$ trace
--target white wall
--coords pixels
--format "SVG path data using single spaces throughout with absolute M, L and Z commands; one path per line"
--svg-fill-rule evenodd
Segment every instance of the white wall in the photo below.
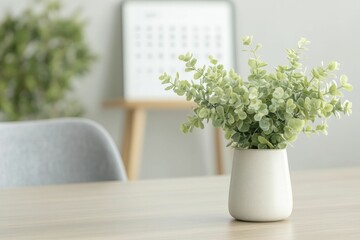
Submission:
M 300 37 L 305 36 L 312 42 L 310 50 L 307 54 L 307 62 L 310 66 L 335 59 L 341 63 L 341 71 L 347 74 L 355 89 L 352 93 L 346 95 L 353 103 L 353 115 L 349 117 L 344 117 L 339 121 L 330 121 L 329 136 L 314 136 L 309 139 L 303 136 L 294 144 L 294 148 L 289 147 L 289 158 L 292 169 L 360 165 L 360 156 L 357 150 L 359 131 L 360 87 L 358 69 L 360 50 L 360 29 L 357 25 L 360 21 L 360 16 L 357 11 L 360 7 L 360 2 L 356 0 L 339 1 L 319 0 L 315 1 L 307 0 L 258 0 L 246 1 L 240 0 L 235 2 L 236 7 L 237 39 L 244 35 L 254 35 L 254 41 L 263 43 L 262 55 L 264 59 L 274 66 L 285 62 L 286 58 L 284 48 L 294 47 Z M 102 104 L 104 100 L 118 96 L 120 91 L 121 74 L 120 70 L 121 60 L 119 27 L 121 23 L 119 16 L 121 0 L 63 0 L 67 12 L 79 6 L 83 7 L 83 14 L 89 23 L 86 33 L 89 43 L 100 58 L 90 73 L 75 84 L 75 93 L 87 108 L 87 116 L 97 121 L 106 127 L 117 142 L 121 142 L 120 136 L 122 132 L 123 115 L 120 111 L 103 109 Z M 210 128 L 188 135 L 184 135 L 179 132 L 179 125 L 185 118 L 187 111 L 151 111 L 148 117 L 142 162 L 141 177 L 145 178 L 200 175 L 213 173 L 213 161 L 212 132 Z M 30 0 L 1 0 L 0 5 L 0 18 L 8 7 L 19 12 Z M 239 65 L 240 72 L 243 76 L 247 74 L 246 55 L 238 49 Z M 229 170 L 231 163 L 230 151 L 226 151 L 226 165 Z

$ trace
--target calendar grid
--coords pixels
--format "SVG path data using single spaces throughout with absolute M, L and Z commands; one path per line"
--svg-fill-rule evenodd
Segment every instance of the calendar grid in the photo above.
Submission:
M 177 55 L 192 52 L 201 66 L 208 62 L 208 56 L 212 55 L 227 67 L 235 67 L 232 18 L 231 4 L 226 1 L 157 1 L 127 1 L 123 6 L 123 21 L 124 85 L 124 98 L 132 100 L 159 99 L 173 99 L 177 97 L 172 93 L 164 91 L 157 77 L 164 72 L 172 73 L 183 72 L 184 64 L 177 59 Z M 190 74 L 180 74 L 184 78 L 191 78 Z

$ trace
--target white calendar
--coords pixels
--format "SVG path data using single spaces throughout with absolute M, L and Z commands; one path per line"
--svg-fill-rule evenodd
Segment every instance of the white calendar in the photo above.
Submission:
M 173 75 L 179 71 L 181 79 L 188 79 L 192 76 L 184 73 L 184 62 L 178 60 L 178 56 L 190 51 L 198 60 L 198 67 L 208 63 L 208 55 L 216 57 L 226 68 L 235 67 L 234 23 L 232 3 L 222 0 L 213 0 L 209 1 L 203 0 L 188 1 L 172 0 L 135 0 L 124 2 L 122 7 L 123 51 L 123 68 L 124 72 L 123 79 L 123 97 L 127 100 L 152 100 L 177 98 L 176 94 L 165 90 L 158 78 L 164 71 Z

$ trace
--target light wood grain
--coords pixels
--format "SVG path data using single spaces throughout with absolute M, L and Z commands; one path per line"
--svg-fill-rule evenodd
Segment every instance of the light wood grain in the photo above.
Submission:
M 0 239 L 121 239 L 130 240 L 141 239 L 222 240 L 243 239 L 288 240 L 293 239 L 356 240 L 360 239 L 360 168 L 344 169 L 318 170 L 292 173 L 294 200 L 294 210 L 292 216 L 285 221 L 266 223 L 254 223 L 235 221 L 228 214 L 227 201 L 229 182 L 229 176 L 154 180 L 123 183 L 113 182 L 24 188 L 0 190 Z
M 130 180 L 133 180 L 138 178 L 140 162 L 140 156 L 142 151 L 144 135 L 146 119 L 146 113 L 144 109 L 138 108 L 134 108 L 136 109 L 128 110 L 125 123 L 124 130 L 125 134 L 124 134 L 122 150 L 121 152 L 124 162 L 129 181 Z
M 222 134 L 222 130 L 219 128 L 214 128 L 214 146 L 215 152 L 214 150 L 215 158 L 216 173 L 219 175 L 225 174 L 224 165 L 223 148 L 224 144 L 222 140 L 223 139 Z

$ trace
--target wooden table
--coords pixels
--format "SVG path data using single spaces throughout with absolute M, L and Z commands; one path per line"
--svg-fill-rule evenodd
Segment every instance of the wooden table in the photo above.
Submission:
M 196 104 L 192 102 L 175 100 L 169 101 L 159 100 L 145 101 L 127 101 L 123 99 L 112 99 L 104 102 L 104 107 L 125 110 L 126 116 L 124 127 L 124 133 L 122 137 L 122 145 L 120 149 L 121 156 L 122 156 L 129 180 L 134 180 L 138 178 L 142 148 L 144 139 L 147 111 L 152 110 L 191 110 Z M 215 166 L 217 174 L 224 174 L 224 160 L 222 154 L 223 149 L 222 132 L 219 128 L 214 128 L 214 142 Z
M 346 169 L 318 170 L 292 173 L 294 200 L 294 210 L 292 216 L 286 221 L 267 223 L 253 223 L 236 221 L 231 218 L 227 209 L 227 200 L 229 180 L 228 176 L 154 180 L 123 183 L 112 182 L 55 186 L 36 187 L 0 190 L 0 239 L 122 239 L 126 240 L 143 239 L 217 240 L 240 239 L 292 240 L 296 239 L 305 240 L 310 239 L 323 240 L 360 240 L 360 168 Z

